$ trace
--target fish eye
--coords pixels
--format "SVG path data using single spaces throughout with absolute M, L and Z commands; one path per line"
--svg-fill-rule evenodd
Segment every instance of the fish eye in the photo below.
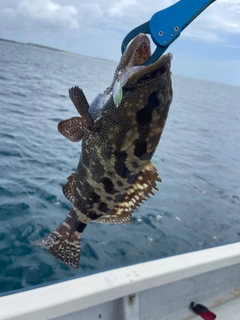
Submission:
M 163 103 L 164 102 L 164 98 L 161 92 L 162 91 L 156 91 L 149 95 L 148 100 L 148 106 L 152 108 L 152 109 L 156 109 L 160 107 Z

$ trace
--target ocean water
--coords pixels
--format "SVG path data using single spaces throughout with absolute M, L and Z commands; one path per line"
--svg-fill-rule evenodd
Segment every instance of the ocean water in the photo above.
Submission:
M 68 96 L 68 88 L 77 85 L 82 88 L 90 102 L 110 84 L 116 63 L 108 61 L 28 46 L 0 41 L 0 293 L 81 275 L 139 262 L 225 244 L 240 241 L 240 88 L 186 78 L 174 75 L 174 58 L 172 67 L 174 98 L 167 123 L 159 146 L 152 160 L 163 181 L 159 186 L 159 191 L 133 214 L 133 225 L 115 225 L 91 224 L 85 231 L 82 239 L 81 264 L 79 270 L 72 270 L 60 263 L 42 249 L 32 246 L 31 242 L 47 234 L 61 223 L 67 214 L 71 206 L 62 193 L 61 186 L 65 184 L 67 177 L 76 169 L 80 152 L 80 144 L 70 142 L 57 132 L 57 122 L 78 115 Z

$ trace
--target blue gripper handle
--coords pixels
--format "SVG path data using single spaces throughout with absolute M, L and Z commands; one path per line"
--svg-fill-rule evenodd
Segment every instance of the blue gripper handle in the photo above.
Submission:
M 217 0 L 182 0 L 165 9 L 154 14 L 150 20 L 134 29 L 127 34 L 122 43 L 121 50 L 123 54 L 129 42 L 136 36 L 140 33 L 145 33 L 150 34 L 153 40 L 157 47 L 154 52 L 151 56 L 143 65 L 149 65 L 155 61 L 166 51 L 170 44 L 174 42 L 180 35 L 182 31 L 203 11 L 211 4 Z
M 150 21 L 150 30 L 152 38 L 156 45 L 162 47 L 167 47 L 180 36 L 181 31 L 182 31 L 203 11 L 211 4 L 217 0 L 181 0 L 175 4 L 163 10 L 158 12 L 153 15 Z

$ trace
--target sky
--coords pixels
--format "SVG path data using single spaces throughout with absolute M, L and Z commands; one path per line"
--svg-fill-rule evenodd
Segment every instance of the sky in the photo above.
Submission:
M 121 0 L 115 1 L 107 0 L 1 0 L 0 13 L 0 38 L 8 39 L 23 42 L 30 42 L 53 47 L 77 53 L 111 60 L 118 61 L 121 55 L 121 43 L 126 34 L 137 26 L 149 20 L 153 14 L 177 2 L 176 0 Z M 180 75 L 240 86 L 240 0 L 216 0 L 203 12 L 182 32 L 180 37 L 167 49 L 173 53 L 172 72 Z M 200 0 L 189 0 L 191 2 Z

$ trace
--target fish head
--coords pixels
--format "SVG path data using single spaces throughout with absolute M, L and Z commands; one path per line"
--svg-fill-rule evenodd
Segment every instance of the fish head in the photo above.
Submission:
M 151 158 L 157 146 L 166 121 L 173 94 L 171 82 L 171 73 L 170 68 L 172 55 L 168 54 L 160 57 L 157 61 L 148 66 L 141 66 L 151 55 L 150 43 L 148 37 L 144 34 L 139 34 L 130 44 L 125 51 L 115 72 L 112 86 L 113 90 L 113 99 L 115 103 L 115 118 L 116 126 L 122 126 L 122 130 L 115 129 L 121 132 L 118 140 L 121 151 L 133 148 L 133 153 L 142 160 L 147 160 Z M 118 95 L 121 91 L 120 98 L 117 102 L 114 99 L 114 95 Z M 114 87 L 117 83 L 117 93 L 114 93 Z

